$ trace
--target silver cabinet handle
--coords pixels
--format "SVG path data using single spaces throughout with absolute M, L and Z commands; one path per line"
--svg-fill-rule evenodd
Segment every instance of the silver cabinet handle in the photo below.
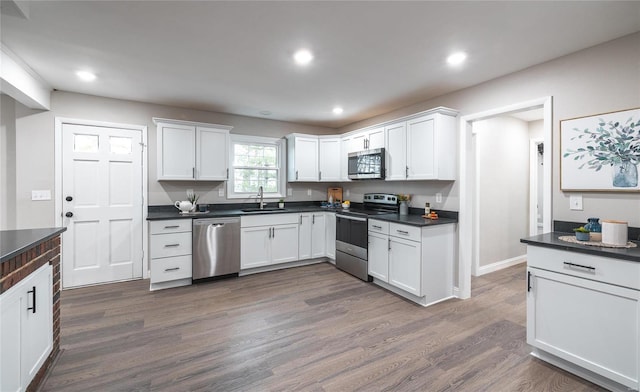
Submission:
M 179 225 L 172 225 L 168 226 L 164 226 L 165 229 L 168 229 L 179 228 Z
M 301 226 L 302 222 L 302 215 L 300 215 L 299 218 L 299 223 Z
M 594 267 L 577 264 L 569 262 L 564 262 L 563 264 L 568 267 L 571 268 L 579 268 L 588 270 L 590 272 L 595 272 L 596 268 Z
M 319 179 L 321 182 L 322 178 L 321 171 L 319 171 Z
M 315 224 L 315 215 L 312 214 L 312 224 Z
M 195 167 L 193 167 L 192 170 L 192 178 L 196 179 L 195 178 Z
M 400 230 L 395 230 L 399 233 L 405 235 L 409 235 L 409 232 L 408 231 Z
M 228 181 L 229 177 L 229 170 L 227 167 L 226 172 L 226 178 Z
M 166 272 L 175 271 L 180 269 L 180 267 L 174 267 L 172 268 L 166 268 L 164 271 Z
M 408 172 L 409 168 L 410 167 L 406 166 L 405 173 L 405 178 L 408 178 Z
M 178 243 L 176 244 L 167 244 L 163 246 L 165 247 L 177 247 L 181 245 Z
M 272 228 L 273 234 L 273 238 L 275 238 L 275 228 Z
M 388 249 L 390 252 L 391 248 L 391 240 L 392 239 L 388 238 Z
M 296 180 L 298 180 L 298 172 L 296 169 Z
M 372 225 L 373 228 L 380 229 L 381 231 L 382 227 L 377 225 L 376 225 Z

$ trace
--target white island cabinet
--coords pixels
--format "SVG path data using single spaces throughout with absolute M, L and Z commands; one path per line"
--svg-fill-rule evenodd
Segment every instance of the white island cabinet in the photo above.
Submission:
M 640 263 L 620 259 L 532 245 L 527 246 L 527 343 L 534 347 L 532 355 L 614 391 L 639 390 L 640 358 Z

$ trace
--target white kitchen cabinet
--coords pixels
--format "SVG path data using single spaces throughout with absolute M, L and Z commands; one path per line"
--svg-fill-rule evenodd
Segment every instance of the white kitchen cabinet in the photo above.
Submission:
M 26 278 L 8 290 L 0 296 L 0 391 L 24 391 L 45 362 L 51 352 L 53 345 L 52 278 L 52 268 L 49 264 L 45 264 Z
M 362 131 L 358 131 L 351 136 L 349 145 L 348 152 L 356 152 L 370 149 L 385 148 L 385 138 L 384 127 L 377 127 L 375 128 L 367 129 Z
M 318 158 L 319 170 L 319 181 L 332 182 L 340 181 L 341 177 L 341 139 L 338 137 L 328 137 L 318 136 L 319 148 Z
M 150 283 L 150 289 L 155 290 L 188 285 L 192 284 L 192 219 L 177 219 L 173 220 L 149 221 Z
M 326 257 L 326 235 L 325 212 L 310 212 L 300 214 L 299 239 L 299 259 L 301 260 L 313 258 Z
M 229 132 L 232 128 L 228 126 L 166 119 L 154 118 L 157 128 L 157 176 L 159 180 L 220 181 L 228 180 L 228 166 Z
M 287 180 L 290 182 L 317 182 L 319 179 L 318 152 L 318 145 L 319 141 L 317 136 L 296 134 L 287 135 Z
M 638 355 L 640 346 L 640 263 L 535 246 L 527 246 L 527 343 L 534 347 L 534 355 L 544 360 L 613 390 L 639 390 L 640 362 Z
M 270 214 L 268 215 L 258 215 L 242 216 L 241 221 L 241 269 L 247 269 L 269 265 L 289 262 L 298 260 L 299 242 L 299 214 Z
M 351 151 L 352 145 L 352 136 L 346 136 L 341 138 L 341 147 L 339 159 L 340 161 L 340 182 L 348 182 L 353 180 L 348 178 L 348 155 Z
M 336 253 L 335 243 L 336 239 L 336 220 L 335 213 L 331 212 L 325 212 L 326 244 L 326 255 L 331 261 L 335 263 Z
M 368 274 L 373 277 L 375 283 L 424 306 L 432 304 L 453 297 L 453 269 L 455 246 L 455 224 L 449 224 L 420 227 L 373 219 L 369 219 L 368 226 Z
M 455 118 L 455 113 L 449 110 L 435 109 L 426 113 L 390 124 L 385 127 L 386 139 L 386 167 L 387 173 L 386 180 L 456 180 L 456 170 L 457 150 L 456 145 L 457 135 Z

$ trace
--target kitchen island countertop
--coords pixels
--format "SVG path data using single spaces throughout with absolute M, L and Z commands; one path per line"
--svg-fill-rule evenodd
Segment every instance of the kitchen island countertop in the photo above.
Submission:
M 569 251 L 600 256 L 640 262 L 640 246 L 632 248 L 611 248 L 585 245 L 563 241 L 558 238 L 561 236 L 574 235 L 573 233 L 557 232 L 551 232 L 521 239 L 520 242 L 530 245 L 545 247 Z M 637 244 L 637 242 L 631 241 Z
M 9 260 L 28 249 L 38 245 L 58 235 L 66 230 L 66 227 L 56 227 L 52 228 L 25 229 L 17 230 L 6 230 L 0 231 L 0 263 Z

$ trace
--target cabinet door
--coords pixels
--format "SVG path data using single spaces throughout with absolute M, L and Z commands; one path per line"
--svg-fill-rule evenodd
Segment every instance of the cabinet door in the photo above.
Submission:
M 340 138 L 319 138 L 319 180 L 322 181 L 332 181 L 330 182 L 340 181 L 341 175 L 341 145 Z
M 356 152 L 365 150 L 366 148 L 367 143 L 368 139 L 368 134 L 364 132 L 360 133 L 352 136 L 350 141 L 349 148 L 348 152 Z
M 326 256 L 326 236 L 325 217 L 325 213 L 312 213 L 311 232 L 311 258 L 317 258 Z
M 23 289 L 22 282 L 0 296 L 0 391 L 7 391 L 14 392 L 23 390 L 22 385 L 21 364 L 22 360 L 20 342 L 21 344 L 22 316 L 26 312 L 27 304 L 25 303 L 26 297 L 23 293 Z
M 241 268 L 244 269 L 262 266 L 270 264 L 271 256 L 271 227 L 257 227 L 241 228 Z
M 312 218 L 312 213 L 305 213 L 300 215 L 299 234 L 299 259 L 302 260 L 311 258 L 312 250 L 312 226 L 311 222 Z
M 390 237 L 389 264 L 389 283 L 399 288 L 417 296 L 421 296 L 421 263 L 421 244 L 418 242 L 400 239 L 394 237 Z
M 407 160 L 408 172 L 407 179 L 432 179 L 437 178 L 436 167 L 436 158 L 434 120 L 432 116 L 427 116 L 408 121 L 406 126 L 407 148 Z
M 272 253 L 271 263 L 274 264 L 289 262 L 298 260 L 298 224 L 292 224 L 288 225 L 273 226 L 273 235 L 271 239 L 271 255 Z
M 389 283 L 389 236 L 380 234 L 370 231 L 368 238 L 368 274 L 380 280 Z
M 348 177 L 348 156 L 352 143 L 352 137 L 346 137 L 341 139 L 341 149 L 339 158 L 340 162 L 340 181 L 344 182 L 347 181 L 352 181 Z
M 325 214 L 326 240 L 326 254 L 329 259 L 335 260 L 335 256 L 336 226 L 336 222 L 335 213 L 328 212 Z
M 158 143 L 157 156 L 157 172 L 158 180 L 195 180 L 195 127 L 176 124 L 167 124 L 159 123 L 157 127 L 157 139 Z
M 385 148 L 385 136 L 384 127 L 381 127 L 368 131 L 368 135 L 367 148 L 372 149 Z
M 27 298 L 23 301 L 32 309 L 23 313 L 24 318 L 22 332 L 22 369 L 25 374 L 24 386 L 28 385 L 35 376 L 51 352 L 53 340 L 52 311 L 52 267 L 47 263 L 25 280 L 24 294 Z
M 196 144 L 197 148 L 196 161 L 196 180 L 223 181 L 228 179 L 228 161 L 229 139 L 227 131 L 213 128 L 197 127 L 197 137 Z
M 638 389 L 639 364 L 638 353 L 640 334 L 640 291 L 533 268 L 528 268 L 530 290 L 527 294 L 527 343 L 531 345 L 624 385 L 634 390 Z
M 407 149 L 406 130 L 406 122 L 401 122 L 386 127 L 386 166 L 386 180 L 405 180 L 407 172 L 406 168 L 407 164 L 406 147 Z
M 295 137 L 295 181 L 308 181 L 306 182 L 318 181 L 318 138 Z

